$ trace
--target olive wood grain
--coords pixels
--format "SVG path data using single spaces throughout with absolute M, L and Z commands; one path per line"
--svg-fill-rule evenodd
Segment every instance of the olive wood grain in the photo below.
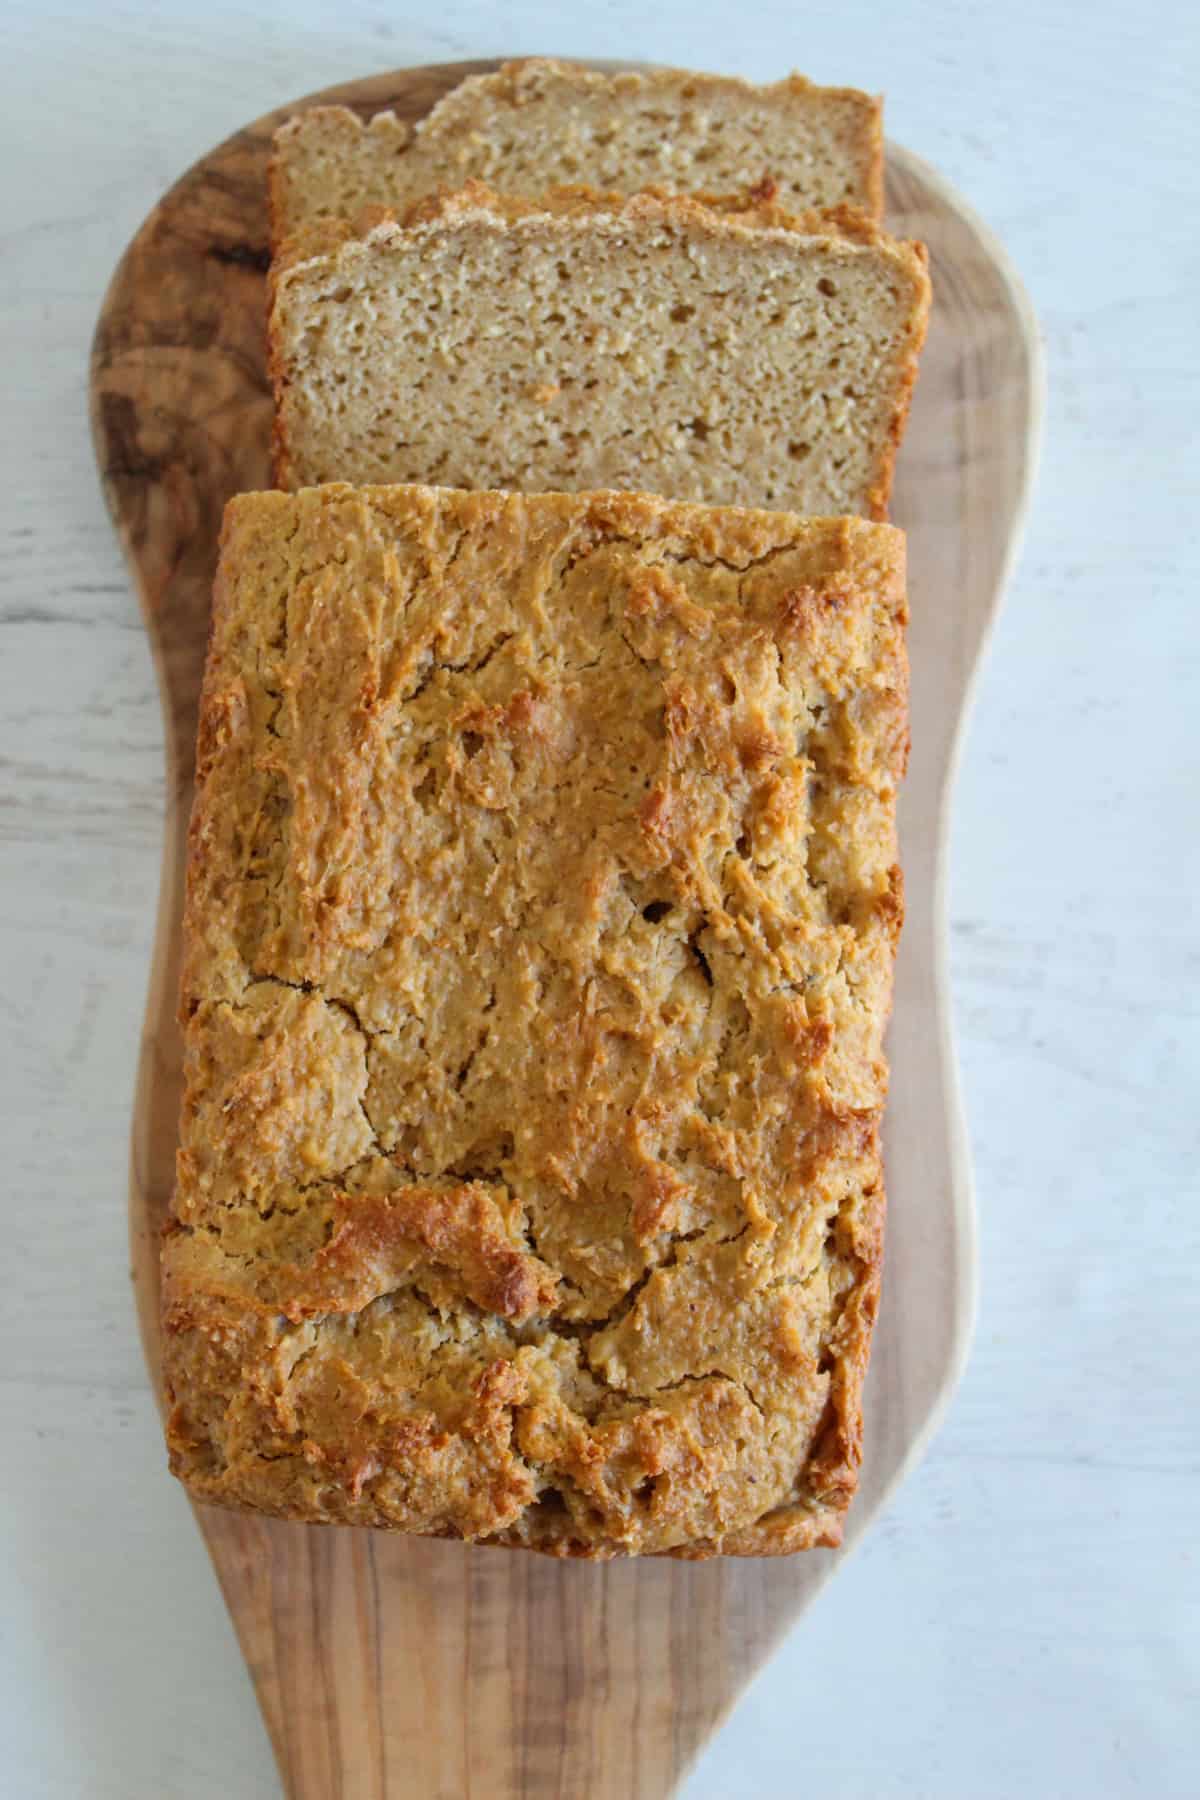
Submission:
M 837 1566 L 839 1557 L 822 1551 L 780 1562 L 558 1564 L 530 1555 L 197 1510 L 292 1800 L 396 1800 L 396 1796 L 653 1800 L 669 1793 L 758 1666 Z M 934 316 L 893 504 L 910 541 L 913 754 L 900 816 L 909 903 L 891 1038 L 894 1083 L 886 1139 L 890 1204 L 886 1291 L 868 1388 L 865 1469 L 847 1535 L 852 1546 L 926 1443 L 962 1368 L 974 1304 L 974 1229 L 969 1174 L 950 1043 L 944 966 L 944 881 L 948 801 L 962 719 L 1021 524 L 1035 456 L 1040 390 L 1037 334 L 1021 288 L 989 235 L 934 172 L 900 149 L 888 149 L 889 224 L 931 246 Z M 130 1216 L 135 1286 L 148 1364 L 158 1374 L 157 1234 L 173 1179 L 181 1048 L 174 1018 L 183 870 L 196 718 L 218 528 L 229 495 L 269 484 L 270 396 L 264 368 L 265 170 L 271 131 L 291 106 L 241 131 L 188 171 L 145 222 L 116 271 L 96 331 L 92 368 L 93 427 L 102 480 L 141 600 L 161 682 L 168 774 L 166 834 L 158 927 L 132 1133 Z M 495 65 L 463 63 L 386 73 L 313 98 L 418 118 L 463 75 Z

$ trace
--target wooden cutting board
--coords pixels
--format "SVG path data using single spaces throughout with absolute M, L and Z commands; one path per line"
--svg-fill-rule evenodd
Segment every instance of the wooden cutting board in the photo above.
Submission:
M 785 1561 L 639 1562 L 593 1567 L 358 1530 L 268 1522 L 196 1508 L 292 1800 L 611 1800 L 655 1800 L 670 1793 L 747 1681 L 847 1553 L 815 1552 Z M 1035 325 L 1019 285 L 994 241 L 939 177 L 907 152 L 889 148 L 887 188 L 890 226 L 931 246 L 935 298 L 932 324 L 893 505 L 910 539 L 913 753 L 900 816 L 909 905 L 890 1042 L 894 1071 L 886 1144 L 890 1205 L 885 1296 L 867 1394 L 866 1462 L 847 1537 L 851 1548 L 925 1445 L 962 1369 L 974 1303 L 974 1229 L 968 1165 L 951 1048 L 944 962 L 946 810 L 964 710 L 1019 533 L 1035 456 L 1041 377 Z M 94 442 L 107 497 L 139 592 L 162 686 L 169 796 L 158 928 L 133 1125 L 130 1212 L 135 1284 L 147 1361 L 158 1378 L 158 1229 L 172 1187 L 181 1050 L 174 1018 L 186 824 L 190 807 L 196 715 L 220 515 L 230 494 L 267 485 L 270 402 L 263 347 L 267 235 L 264 182 L 271 131 L 293 105 L 240 131 L 190 170 L 146 220 L 115 273 L 96 331 L 91 377 Z M 464 75 L 497 65 L 462 63 L 386 73 L 312 98 L 417 118 Z

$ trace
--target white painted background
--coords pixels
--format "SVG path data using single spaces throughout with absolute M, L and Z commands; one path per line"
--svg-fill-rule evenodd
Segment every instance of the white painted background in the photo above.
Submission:
M 982 1221 L 982 1313 L 970 1371 L 931 1456 L 758 1684 L 690 1782 L 688 1800 L 821 1795 L 827 1800 L 986 1800 L 1200 1793 L 1200 1392 L 1200 967 L 1196 898 L 1200 883 L 1200 260 L 1196 248 L 1200 43 L 1193 4 L 913 3 L 899 7 L 620 0 L 435 9 L 428 25 L 383 0 L 7 3 L 0 32 L 0 856 L 0 1056 L 6 1183 L 0 1316 L 0 1795 L 18 1800 L 257 1800 L 277 1792 L 265 1738 L 188 1508 L 166 1477 L 125 1280 L 126 1133 L 155 902 L 163 792 L 159 710 L 146 641 L 95 482 L 85 412 L 86 346 L 108 274 L 144 214 L 188 163 L 250 117 L 315 87 L 388 66 L 511 51 L 639 56 L 772 78 L 790 67 L 888 92 L 889 133 L 939 165 L 1001 235 L 1028 284 L 1045 330 L 1051 387 L 1043 464 L 1029 535 L 983 682 L 958 795 L 952 864 L 952 973 Z

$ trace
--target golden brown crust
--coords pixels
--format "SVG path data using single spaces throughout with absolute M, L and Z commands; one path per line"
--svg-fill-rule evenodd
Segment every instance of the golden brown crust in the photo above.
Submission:
M 289 239 L 281 254 L 274 259 L 269 267 L 267 283 L 266 355 L 268 380 L 274 397 L 270 447 L 271 480 L 277 489 L 288 490 L 294 486 L 284 413 L 284 399 L 290 386 L 290 378 L 282 335 L 276 323 L 277 295 L 281 276 L 290 263 L 283 260 L 283 256 L 294 244 L 294 253 L 299 254 L 302 246 Z
M 894 398 L 891 417 L 888 425 L 886 443 L 877 478 L 864 511 L 865 516 L 881 521 L 888 518 L 896 461 L 906 429 L 916 383 L 920 358 L 926 340 L 932 304 L 932 290 L 928 275 L 928 247 L 917 240 L 907 245 L 924 277 L 919 286 L 919 297 L 911 322 L 910 353 Z
M 277 255 L 290 231 L 287 212 L 287 181 L 280 150 L 279 139 L 277 133 L 268 165 L 267 179 L 268 239 L 273 256 Z
M 728 230 L 785 232 L 815 238 L 843 238 L 856 244 L 897 248 L 926 261 L 924 245 L 891 239 L 864 210 L 845 204 L 796 212 L 778 202 L 773 182 L 735 194 L 702 190 L 684 194 L 651 184 L 632 196 L 579 183 L 561 184 L 534 196 L 506 194 L 475 178 L 456 188 L 440 187 L 404 208 L 365 204 L 350 218 L 321 219 L 285 237 L 276 248 L 273 271 L 276 277 L 295 265 L 319 257 L 336 255 L 342 248 L 368 239 L 383 242 L 395 231 L 482 221 L 501 226 L 542 218 L 576 222 L 597 217 L 671 226 L 700 235 L 722 234 Z
M 187 1061 L 177 1188 L 163 1248 L 165 1368 L 172 1467 L 200 1499 L 278 1514 L 522 1545 L 558 1556 L 773 1554 L 837 1540 L 861 1459 L 861 1388 L 878 1294 L 883 1214 L 878 1124 L 887 1080 L 881 1049 L 901 907 L 893 802 L 907 752 L 902 538 L 886 526 L 671 504 L 638 495 L 539 496 L 337 487 L 235 499 L 227 511 L 202 707 L 189 861 L 181 1006 Z
M 559 184 L 534 197 L 500 193 L 483 181 L 473 179 L 457 189 L 439 188 L 401 212 L 387 208 L 368 208 L 346 229 L 340 238 L 326 237 L 326 249 L 383 223 L 417 226 L 487 215 L 506 224 L 536 216 L 575 218 L 602 214 L 662 222 L 692 223 L 704 229 L 711 213 L 751 229 L 775 228 L 815 236 L 840 235 L 865 243 L 886 241 L 884 234 L 867 214 L 849 205 L 793 211 L 778 203 L 776 185 L 768 180 L 740 193 L 718 193 L 702 189 L 684 195 L 651 183 L 632 196 L 598 189 L 584 183 Z

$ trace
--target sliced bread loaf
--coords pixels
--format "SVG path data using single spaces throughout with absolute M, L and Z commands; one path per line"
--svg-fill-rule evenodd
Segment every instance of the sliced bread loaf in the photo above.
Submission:
M 930 292 L 923 246 L 891 240 L 862 219 L 789 221 L 770 204 L 737 211 L 652 192 L 629 199 L 575 189 L 531 203 L 498 196 L 478 185 L 422 203 L 405 224 L 385 217 L 360 236 L 334 223 L 292 241 L 273 271 L 269 353 L 276 398 L 276 478 L 289 489 L 331 481 L 430 483 L 468 488 L 645 490 L 687 500 L 883 518 L 927 319 Z
M 356 218 L 363 203 L 402 208 L 437 188 L 479 178 L 507 193 L 535 194 L 572 180 L 628 194 L 654 184 L 685 192 L 701 189 L 741 190 L 768 180 L 792 210 L 851 204 L 878 220 L 882 207 L 882 133 L 880 101 L 857 90 L 819 87 L 798 76 L 760 87 L 739 79 L 669 70 L 606 74 L 553 60 L 531 59 L 462 82 L 414 127 L 385 111 L 365 124 L 347 108 L 322 106 L 299 114 L 277 132 L 271 175 L 272 228 L 275 243 L 319 219 Z

